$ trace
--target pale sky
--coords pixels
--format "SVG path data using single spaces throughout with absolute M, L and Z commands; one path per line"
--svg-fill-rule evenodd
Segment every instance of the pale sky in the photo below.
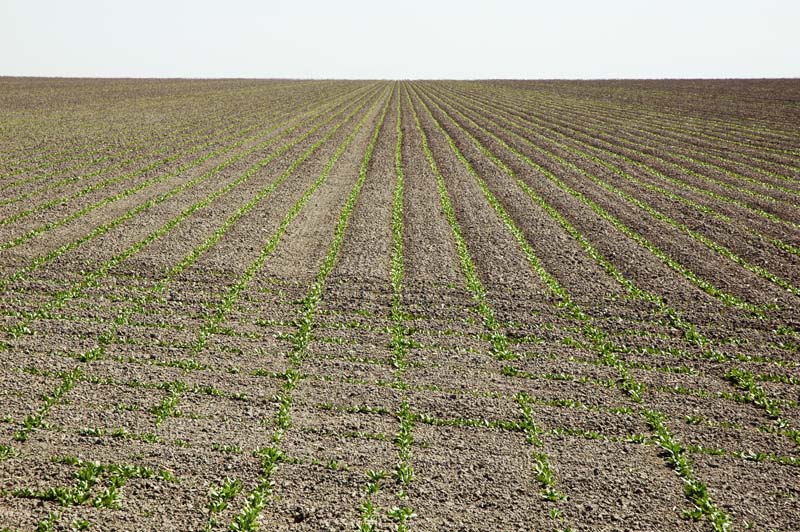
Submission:
M 395 79 L 422 78 L 641 78 L 800 77 L 800 0 L 660 0 L 547 0 L 398 0 L 394 1 L 182 0 L 0 0 L 0 75 L 120 77 L 382 78 Z

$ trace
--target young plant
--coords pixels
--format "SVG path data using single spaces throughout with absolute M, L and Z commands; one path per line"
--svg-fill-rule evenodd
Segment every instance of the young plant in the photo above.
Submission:
M 212 485 L 210 491 L 207 509 L 209 513 L 209 517 L 204 530 L 209 532 L 217 527 L 218 523 L 216 519 L 216 515 L 224 511 L 227 507 L 230 501 L 234 499 L 241 491 L 243 486 L 240 480 L 234 479 L 226 478 L 221 485 Z
M 728 516 L 714 504 L 708 493 L 705 485 L 695 478 L 690 462 L 682 445 L 669 432 L 664 422 L 664 415 L 651 410 L 643 410 L 642 415 L 653 430 L 655 443 L 662 449 L 666 456 L 667 461 L 684 481 L 684 492 L 686 496 L 694 505 L 694 509 L 687 512 L 688 516 L 695 520 L 705 517 L 709 520 L 715 532 L 728 532 L 731 526 Z

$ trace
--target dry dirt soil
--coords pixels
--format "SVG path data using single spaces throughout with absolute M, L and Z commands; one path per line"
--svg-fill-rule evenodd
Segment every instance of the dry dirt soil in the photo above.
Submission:
M 0 78 L 0 530 L 264 531 L 798 531 L 800 524 L 800 81 L 412 82 L 265 80 L 93 80 Z

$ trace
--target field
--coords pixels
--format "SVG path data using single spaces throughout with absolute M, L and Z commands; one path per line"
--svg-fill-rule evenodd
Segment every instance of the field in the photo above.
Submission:
M 446 82 L 100 80 L 0 78 L 0 530 L 264 531 L 721 531 L 730 530 L 797 531 L 800 516 L 800 80 L 571 82 L 498 81 Z

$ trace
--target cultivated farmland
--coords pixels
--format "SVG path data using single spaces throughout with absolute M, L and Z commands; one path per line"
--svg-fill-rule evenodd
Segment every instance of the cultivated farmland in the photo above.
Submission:
M 56 80 L 0 78 L 0 342 L 0 530 L 466 531 L 645 530 L 681 531 L 798 530 L 800 508 L 800 81 L 456 82 Z

